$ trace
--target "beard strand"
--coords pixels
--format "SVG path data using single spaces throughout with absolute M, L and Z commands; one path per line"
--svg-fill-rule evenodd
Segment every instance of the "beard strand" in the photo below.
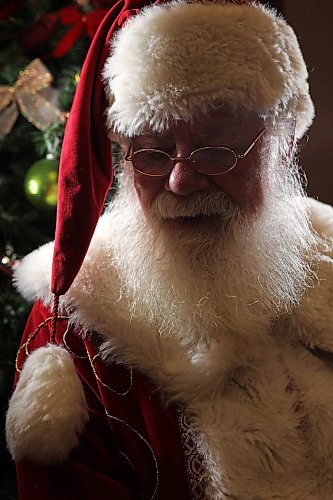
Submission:
M 216 191 L 200 192 L 180 200 L 171 193 L 163 192 L 158 195 L 153 204 L 149 218 L 142 211 L 134 189 L 132 175 L 125 171 L 121 174 L 119 190 L 109 209 L 112 231 L 110 244 L 113 264 L 117 269 L 122 286 L 122 295 L 126 297 L 131 314 L 147 322 L 149 326 L 161 334 L 178 336 L 185 344 L 192 344 L 230 334 L 247 338 L 252 334 L 257 336 L 266 331 L 270 323 L 280 315 L 288 312 L 298 304 L 312 273 L 310 266 L 316 239 L 309 223 L 300 183 L 292 177 L 291 170 L 283 181 L 278 176 L 279 196 L 275 194 L 277 190 L 267 188 L 264 205 L 257 213 L 245 215 L 226 194 Z M 198 230 L 194 225 L 187 231 L 165 227 L 164 221 L 180 217 L 203 216 L 215 216 L 216 223 L 214 227 L 202 225 Z

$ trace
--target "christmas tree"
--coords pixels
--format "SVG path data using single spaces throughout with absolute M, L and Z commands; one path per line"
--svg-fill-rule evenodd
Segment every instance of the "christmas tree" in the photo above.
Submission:
M 12 285 L 12 273 L 15 266 L 19 265 L 20 258 L 47 241 L 52 240 L 54 234 L 58 165 L 63 133 L 77 83 L 80 77 L 80 70 L 91 40 L 105 14 L 112 4 L 112 0 L 78 0 L 74 2 L 63 0 L 2 0 L 0 4 L 0 36 L 2 49 L 0 53 L 0 144 L 1 158 L 0 181 L 0 359 L 0 389 L 1 429 L 4 429 L 4 417 L 11 392 L 15 369 L 15 358 L 20 339 L 31 305 L 26 303 Z M 14 465 L 6 448 L 4 432 L 1 430 L 0 457 L 1 472 L 0 499 L 17 499 Z

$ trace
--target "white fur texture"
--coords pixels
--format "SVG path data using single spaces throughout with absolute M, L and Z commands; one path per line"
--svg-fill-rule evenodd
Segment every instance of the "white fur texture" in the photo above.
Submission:
M 307 201 L 309 209 L 311 214 L 311 218 L 313 226 L 318 233 L 324 235 L 329 236 L 333 236 L 333 207 L 329 205 L 316 200 L 312 198 L 308 198 Z
M 82 386 L 69 353 L 59 346 L 49 344 L 45 347 L 38 348 L 29 355 L 23 367 L 18 383 L 9 403 L 6 422 L 6 429 L 8 446 L 13 458 L 18 462 L 26 458 L 39 463 L 46 464 L 60 463 L 67 459 L 71 451 L 78 443 L 78 438 L 81 433 L 88 418 L 87 406 Z
M 33 251 L 24 258 L 24 266 L 18 264 L 15 270 L 13 282 L 18 284 L 20 293 L 30 302 L 40 299 L 47 305 L 51 306 L 52 302 L 52 296 L 50 293 L 50 286 L 52 263 L 52 257 L 54 245 L 53 240 Z
M 258 112 L 272 126 L 281 118 L 296 117 L 296 137 L 301 137 L 312 122 L 314 111 L 312 102 L 308 92 L 307 71 L 295 34 L 282 18 L 277 16 L 272 9 L 254 4 L 238 5 L 227 3 L 187 3 L 182 1 L 148 7 L 131 19 L 124 28 L 119 31 L 112 44 L 111 53 L 104 70 L 104 77 L 111 104 L 108 114 L 110 127 L 122 134 L 132 136 L 140 133 L 143 127 L 148 126 L 157 131 L 162 131 L 172 119 L 182 119 L 186 121 L 207 111 L 212 105 L 228 103 L 234 106 Z

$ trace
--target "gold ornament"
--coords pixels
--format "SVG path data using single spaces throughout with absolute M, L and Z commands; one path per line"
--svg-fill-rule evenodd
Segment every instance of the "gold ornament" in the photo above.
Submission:
M 50 154 L 45 158 L 40 160 L 31 166 L 27 172 L 24 181 L 24 191 L 29 201 L 38 209 L 44 211 L 54 210 L 56 208 L 57 198 L 58 161 Z
M 25 70 L 19 72 L 19 76 L 13 87 L 4 85 L 0 85 L 0 138 L 2 138 L 11 131 L 20 111 L 28 121 L 40 130 L 44 130 L 57 120 L 65 120 L 65 114 L 58 109 L 51 101 L 53 92 L 54 95 L 55 90 L 50 87 L 53 77 L 44 64 L 39 59 L 35 59 L 27 66 Z
M 90 5 L 90 1 L 88 0 L 76 0 L 76 3 L 81 7 L 86 7 Z

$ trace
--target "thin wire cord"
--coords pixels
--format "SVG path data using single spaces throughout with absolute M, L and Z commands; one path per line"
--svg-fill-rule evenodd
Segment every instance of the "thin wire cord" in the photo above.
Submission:
M 51 343 L 54 344 L 55 344 L 56 332 L 56 326 L 58 318 L 59 300 L 59 296 L 55 294 L 54 293 L 53 304 L 52 318 L 51 325 Z

